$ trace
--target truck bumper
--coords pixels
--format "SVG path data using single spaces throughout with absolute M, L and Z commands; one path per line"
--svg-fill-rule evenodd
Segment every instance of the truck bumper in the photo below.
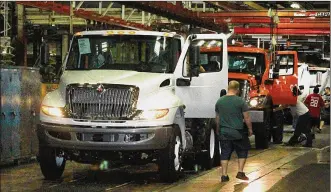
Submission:
M 38 125 L 37 132 L 39 141 L 39 145 L 43 146 L 66 149 L 79 150 L 113 151 L 137 151 L 161 149 L 166 148 L 174 129 L 172 125 L 151 127 L 128 127 L 122 128 L 118 127 L 102 128 L 95 128 L 78 126 L 42 123 Z
M 250 116 L 252 124 L 253 123 L 262 123 L 264 120 L 264 111 L 249 111 Z

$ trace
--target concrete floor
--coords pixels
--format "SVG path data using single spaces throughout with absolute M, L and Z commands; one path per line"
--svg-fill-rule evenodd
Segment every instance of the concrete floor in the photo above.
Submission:
M 294 147 L 288 147 L 281 145 L 271 145 L 270 149 L 262 150 L 251 149 L 245 170 L 250 180 L 245 182 L 235 179 L 237 168 L 236 155 L 233 156 L 229 166 L 229 173 L 230 181 L 226 183 L 220 183 L 220 167 L 207 171 L 199 171 L 198 173 L 184 172 L 179 181 L 172 184 L 163 183 L 159 181 L 157 170 L 157 166 L 153 164 L 142 166 L 127 166 L 111 169 L 107 171 L 92 171 L 90 165 L 85 165 L 72 162 L 68 162 L 65 171 L 61 180 L 55 181 L 48 181 L 44 180 L 37 162 L 13 167 L 1 168 L 1 191 L 77 191 L 81 192 L 90 191 L 176 191 L 174 192 L 190 191 L 194 192 L 199 191 L 220 191 L 225 192 L 242 191 L 247 192 L 251 191 L 258 192 L 271 191 L 269 192 L 292 191 L 330 191 L 329 183 L 330 177 L 328 177 L 330 170 L 330 150 L 329 146 L 330 138 L 330 127 L 325 125 L 321 133 L 316 135 L 316 140 L 314 140 L 313 148 L 304 148 L 299 145 Z M 288 141 L 292 133 L 284 133 L 284 141 Z M 315 181 L 308 173 L 319 180 Z

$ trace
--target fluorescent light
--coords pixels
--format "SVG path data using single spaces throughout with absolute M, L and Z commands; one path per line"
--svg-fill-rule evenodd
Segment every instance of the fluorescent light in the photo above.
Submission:
M 198 42 L 197 46 L 202 46 L 205 42 L 206 41 L 202 40 Z
M 217 41 L 213 40 L 207 45 L 209 46 L 214 45 L 216 42 Z
M 214 40 L 213 40 L 207 44 L 208 49 L 209 48 L 217 42 Z
M 300 5 L 298 3 L 294 2 L 292 2 L 291 7 L 295 9 L 300 9 Z

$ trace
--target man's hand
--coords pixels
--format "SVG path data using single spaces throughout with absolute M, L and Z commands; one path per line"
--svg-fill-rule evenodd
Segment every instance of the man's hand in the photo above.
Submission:
M 220 114 L 216 113 L 215 121 L 216 125 L 216 134 L 219 135 L 219 115 Z
M 252 125 L 250 117 L 248 112 L 246 111 L 247 112 L 243 112 L 244 120 L 248 128 L 248 134 L 250 137 L 253 133 L 252 129 Z
M 248 135 L 249 137 L 253 135 L 253 133 L 252 129 L 248 129 Z
M 325 103 L 325 108 L 329 108 L 330 106 L 330 104 L 327 100 Z

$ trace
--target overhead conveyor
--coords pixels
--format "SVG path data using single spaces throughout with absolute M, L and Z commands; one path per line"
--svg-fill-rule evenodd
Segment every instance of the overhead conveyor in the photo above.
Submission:
M 225 32 L 229 29 L 227 29 L 227 24 L 221 25 L 223 24 L 217 24 L 213 22 L 215 21 L 208 19 L 210 18 L 203 18 L 199 15 L 202 13 L 195 12 L 191 10 L 187 9 L 183 7 L 182 2 L 176 2 L 176 4 L 166 2 L 138 1 L 122 1 L 118 3 L 120 3 L 125 5 L 129 7 L 132 7 L 164 17 L 178 21 L 185 24 L 188 24 L 207 29 L 220 32 Z
M 79 9 L 74 9 L 72 13 L 73 13 L 74 16 L 85 19 L 99 22 L 121 27 L 138 30 L 151 30 L 152 28 L 146 25 L 141 24 L 124 20 L 120 18 L 110 16 L 101 14 L 91 11 L 87 11 L 81 8 Z M 70 16 L 70 6 L 59 3 L 44 1 L 19 1 L 16 3 L 20 4 L 37 8 L 45 10 L 53 11 L 57 13 Z

